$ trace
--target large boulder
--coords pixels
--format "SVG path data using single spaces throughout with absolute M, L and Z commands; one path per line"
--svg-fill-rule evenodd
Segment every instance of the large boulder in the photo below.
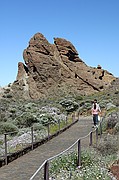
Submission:
M 23 56 L 25 64 L 21 63 L 18 64 L 18 72 L 16 80 L 13 84 L 12 87 L 13 92 L 18 91 L 14 95 L 16 94 L 28 98 L 37 99 L 42 97 L 46 97 L 50 95 L 55 95 L 65 93 L 76 93 L 84 95 L 90 94 L 96 92 L 101 91 L 110 85 L 113 80 L 116 79 L 112 74 L 105 70 L 99 65 L 97 67 L 90 67 L 86 65 L 84 61 L 79 58 L 78 53 L 74 46 L 68 41 L 62 38 L 54 38 L 54 44 L 50 44 L 47 40 L 41 33 L 36 33 L 31 39 L 27 48 L 23 52 Z

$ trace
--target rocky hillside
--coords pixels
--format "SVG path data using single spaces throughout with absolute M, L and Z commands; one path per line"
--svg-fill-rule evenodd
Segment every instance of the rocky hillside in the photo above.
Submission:
M 21 97 L 27 99 L 38 99 L 44 97 L 51 96 L 55 96 L 64 94 L 75 94 L 86 95 L 101 91 L 110 86 L 111 82 L 116 79 L 113 75 L 106 70 L 102 69 L 100 65 L 96 67 L 90 67 L 86 65 L 84 61 L 80 59 L 76 50 L 72 43 L 64 39 L 60 38 L 54 38 L 54 44 L 50 44 L 47 40 L 41 33 L 37 33 L 30 39 L 28 47 L 23 51 L 24 64 L 21 62 L 18 63 L 18 73 L 15 81 L 7 90 L 7 95 L 9 95 L 17 97 Z

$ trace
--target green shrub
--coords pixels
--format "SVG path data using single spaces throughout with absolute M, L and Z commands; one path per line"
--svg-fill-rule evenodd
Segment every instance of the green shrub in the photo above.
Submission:
M 109 117 L 107 121 L 107 129 L 113 129 L 117 123 L 118 122 L 117 118 L 113 117 Z
M 0 139 L 0 145 L 3 145 L 4 141 L 4 139 Z
M 7 122 L 1 122 L 0 125 L 0 134 L 2 134 L 10 132 L 16 132 L 13 134 L 17 134 L 19 130 L 14 124 Z
M 6 94 L 10 92 L 10 89 L 5 89 L 4 93 Z
M 43 125 L 38 123 L 34 123 L 33 126 L 34 131 L 40 130 L 39 131 L 43 129 L 44 129 Z
M 105 132 L 107 129 L 107 119 L 105 119 L 102 123 L 102 132 Z M 99 128 L 100 128 L 100 127 L 99 126 Z
M 12 94 L 8 94 L 4 97 L 7 98 L 12 98 L 13 97 Z
M 83 96 L 76 96 L 76 100 L 80 101 L 83 100 Z
M 12 109 L 10 109 L 11 114 L 12 113 L 15 113 L 16 111 L 16 109 L 14 108 Z
M 64 170 L 71 171 L 69 170 L 73 169 L 75 170 L 77 166 L 77 156 L 75 152 L 71 152 L 71 153 L 64 155 L 63 155 L 52 161 L 50 171 L 50 173 L 54 174 L 53 173 L 57 174 Z
M 69 113 L 74 111 L 78 109 L 79 108 L 79 104 L 73 100 L 69 99 L 65 99 L 59 102 L 65 110 Z
M 119 93 L 118 89 L 116 92 L 115 90 L 115 94 L 119 94 Z
M 48 114 L 43 114 L 40 118 L 40 122 L 42 125 L 47 126 L 49 122 L 50 123 L 55 123 L 55 121 L 52 115 L 51 115 L 47 113 Z
M 33 123 L 37 123 L 38 121 L 36 117 L 32 114 L 30 112 L 26 112 L 24 113 L 20 116 L 16 118 L 15 117 L 14 124 L 17 125 L 19 128 L 28 127 L 32 126 Z
M 82 151 L 81 156 L 81 161 L 82 167 L 89 166 L 90 166 L 90 165 L 93 161 L 92 156 L 91 158 L 91 153 L 90 152 L 85 150 L 86 151 Z

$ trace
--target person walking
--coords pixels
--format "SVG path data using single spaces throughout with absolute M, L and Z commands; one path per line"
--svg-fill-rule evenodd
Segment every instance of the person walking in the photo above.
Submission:
M 101 110 L 99 104 L 97 103 L 97 99 L 94 99 L 93 105 L 92 106 L 92 110 L 91 108 L 92 112 L 93 120 L 94 126 L 92 127 L 96 127 L 98 124 L 98 116 L 100 111 L 101 113 Z

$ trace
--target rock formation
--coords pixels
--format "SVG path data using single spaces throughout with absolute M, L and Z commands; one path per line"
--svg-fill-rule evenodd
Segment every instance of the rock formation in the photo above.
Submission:
M 50 44 L 47 40 L 41 33 L 36 33 L 31 39 L 28 47 L 23 51 L 23 56 L 25 63 L 24 65 L 21 61 L 18 65 L 18 72 L 16 80 L 12 86 L 12 91 L 17 95 L 27 98 L 37 99 L 42 97 L 46 97 L 50 95 L 60 94 L 64 93 L 76 93 L 81 95 L 90 94 L 103 90 L 110 85 L 110 83 L 116 78 L 112 74 L 105 70 L 99 65 L 95 68 L 87 66 L 79 57 L 77 52 L 74 46 L 68 41 L 64 39 L 60 38 L 54 38 L 54 44 Z

